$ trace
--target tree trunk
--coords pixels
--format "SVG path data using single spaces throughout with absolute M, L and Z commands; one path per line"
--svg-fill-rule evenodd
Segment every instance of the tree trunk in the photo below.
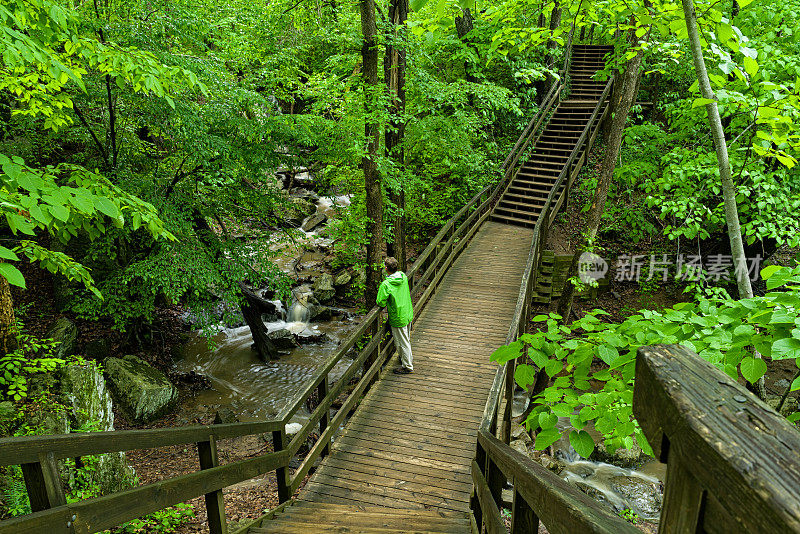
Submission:
M 408 0 L 391 0 L 389 9 L 390 32 L 384 60 L 384 73 L 390 99 L 389 124 L 385 134 L 385 154 L 397 164 L 399 178 L 399 187 L 391 192 L 391 199 L 398 211 L 394 224 L 394 241 L 387 245 L 388 253 L 397 259 L 400 270 L 406 270 L 405 229 L 405 198 L 402 181 L 404 165 L 404 152 L 401 146 L 405 128 L 405 87 L 406 53 L 405 26 L 409 9 Z
M 253 290 L 244 283 L 239 282 L 239 286 L 245 299 L 244 303 L 240 305 L 241 310 L 244 318 L 250 328 L 252 335 L 254 344 L 254 348 L 261 358 L 266 361 L 278 359 L 278 353 L 276 348 L 269 338 L 267 328 L 262 319 L 262 314 L 272 311 L 264 307 L 265 301 L 255 294 Z
M 376 40 L 375 0 L 360 0 L 360 13 L 363 36 L 362 55 L 363 70 L 362 77 L 366 121 L 365 126 L 365 135 L 367 142 L 367 152 L 362 161 L 365 182 L 367 225 L 366 232 L 369 237 L 367 248 L 366 288 L 365 293 L 367 307 L 371 307 L 375 303 L 381 270 L 381 257 L 383 241 L 383 212 L 381 182 L 377 167 L 377 154 L 379 143 L 379 125 L 374 117 L 379 97 L 378 76 L 378 52 Z
M 612 120 L 606 140 L 606 148 L 601 166 L 600 175 L 592 204 L 588 214 L 585 228 L 583 245 L 575 249 L 575 256 L 570 266 L 568 279 L 574 277 L 577 272 L 578 256 L 596 236 L 606 204 L 608 191 L 619 154 L 625 127 L 630 110 L 635 100 L 643 55 L 643 51 L 639 50 L 637 54 L 626 63 L 624 72 L 617 81 L 617 90 L 613 91 L 611 112 Z M 575 288 L 573 284 L 566 282 L 559 304 L 558 312 L 562 317 L 563 322 L 567 323 L 572 309 Z
M 558 0 L 555 0 L 553 9 L 551 13 L 549 27 L 551 34 L 558 29 L 561 23 L 562 14 L 562 10 Z M 551 69 L 554 68 L 555 57 L 552 52 L 555 48 L 557 44 L 553 39 L 550 39 L 547 44 L 548 52 L 545 62 L 546 66 Z M 555 77 L 549 74 L 548 73 L 546 80 L 545 86 L 543 89 L 543 94 L 547 93 L 552 85 L 555 81 Z
M 0 349 L 2 349 L 2 354 L 6 354 L 16 349 L 17 345 L 15 328 L 16 324 L 14 308 L 9 284 L 5 277 L 0 276 Z
M 701 96 L 711 101 L 705 106 L 715 147 L 723 193 L 723 203 L 738 291 L 740 299 L 753 298 L 753 293 L 743 244 L 736 200 L 737 189 L 732 179 L 731 169 L 724 132 L 715 96 L 710 83 L 702 50 L 693 0 L 682 0 L 687 29 Z M 755 393 L 764 401 L 766 397 L 764 376 L 754 386 Z M 756 351 L 755 356 L 761 358 L 760 354 Z

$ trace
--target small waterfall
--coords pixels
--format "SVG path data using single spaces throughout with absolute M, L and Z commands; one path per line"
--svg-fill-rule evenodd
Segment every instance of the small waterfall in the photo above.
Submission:
M 297 322 L 304 323 L 308 323 L 310 319 L 310 311 L 308 307 L 307 298 L 307 294 L 301 294 L 299 295 L 293 291 L 294 300 L 290 306 L 286 316 L 286 321 L 290 323 Z

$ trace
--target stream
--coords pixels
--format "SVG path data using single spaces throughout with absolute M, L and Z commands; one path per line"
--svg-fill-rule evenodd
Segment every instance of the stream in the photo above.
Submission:
M 175 371 L 183 373 L 194 372 L 208 377 L 212 387 L 195 393 L 181 403 L 180 409 L 188 419 L 206 413 L 213 413 L 221 408 L 230 409 L 240 421 L 258 421 L 274 417 L 335 351 L 341 341 L 347 338 L 358 326 L 359 318 L 355 310 L 330 306 L 331 320 L 309 322 L 307 309 L 303 305 L 310 291 L 308 283 L 292 289 L 292 302 L 287 311 L 279 301 L 275 301 L 282 316 L 280 320 L 265 323 L 270 332 L 285 329 L 292 333 L 315 337 L 322 336 L 322 341 L 301 343 L 299 347 L 284 352 L 278 360 L 264 362 L 251 347 L 253 341 L 249 326 L 231 328 L 219 327 L 220 331 L 209 341 L 199 332 L 194 332 L 174 365 Z M 323 253 L 319 250 L 331 246 L 330 238 L 318 235 L 322 225 L 309 231 L 300 230 L 301 238 L 293 240 L 276 240 L 269 246 L 277 255 L 275 262 L 286 274 L 297 275 L 301 279 L 316 276 L 324 272 Z M 332 216 L 338 207 L 349 205 L 350 196 L 320 197 L 316 202 L 316 215 Z M 330 376 L 331 384 L 340 378 L 349 365 L 350 359 L 344 359 L 332 369 Z M 309 416 L 304 406 L 292 420 L 301 423 Z
M 652 458 L 645 458 L 637 468 L 627 468 L 600 461 L 583 458 L 577 454 L 567 439 L 562 437 L 553 446 L 553 454 L 557 462 L 563 466 L 559 474 L 563 479 L 615 512 L 628 509 L 636 513 L 641 519 L 652 522 L 657 522 L 660 516 L 663 499 L 663 484 L 666 474 L 666 465 Z M 517 418 L 527 407 L 528 400 L 526 392 L 520 391 L 515 394 L 512 416 Z M 562 435 L 567 435 L 572 426 L 568 417 L 560 417 L 556 427 L 562 431 Z M 600 434 L 592 428 L 585 428 L 590 433 L 597 443 L 602 441 Z

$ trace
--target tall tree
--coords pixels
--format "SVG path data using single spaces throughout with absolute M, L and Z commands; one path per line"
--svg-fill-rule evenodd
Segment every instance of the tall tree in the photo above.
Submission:
M 380 266 L 383 241 L 383 209 L 381 181 L 377 166 L 377 156 L 380 130 L 376 111 L 379 98 L 377 32 L 374 0 L 360 0 L 360 14 L 363 38 L 362 49 L 362 84 L 364 96 L 365 116 L 365 135 L 368 149 L 362 159 L 362 164 L 365 182 L 367 225 L 366 232 L 369 237 L 367 245 L 366 288 L 365 295 L 368 306 L 375 303 L 381 270 Z
M 385 133 L 385 155 L 396 164 L 398 171 L 398 182 L 391 192 L 391 199 L 397 210 L 397 215 L 394 222 L 394 241 L 387 245 L 388 253 L 397 259 L 401 270 L 406 270 L 405 229 L 406 224 L 405 209 L 405 194 L 403 188 L 404 151 L 401 145 L 405 129 L 405 121 L 404 117 L 406 96 L 405 91 L 406 52 L 405 27 L 409 9 L 408 0 L 391 0 L 388 15 L 390 26 L 384 61 L 384 73 L 390 100 L 389 108 L 389 123 Z
M 704 59 L 693 0 L 682 0 L 684 15 L 697 78 L 701 95 L 706 101 L 705 106 L 717 156 L 720 178 L 722 183 L 723 203 L 738 291 L 740 299 L 753 298 L 753 292 L 743 243 L 736 198 L 738 190 L 733 182 L 726 140 L 715 94 L 712 89 Z M 748 385 L 762 400 L 766 400 L 765 380 L 763 376 L 752 387 Z M 753 356 L 762 358 L 756 350 Z

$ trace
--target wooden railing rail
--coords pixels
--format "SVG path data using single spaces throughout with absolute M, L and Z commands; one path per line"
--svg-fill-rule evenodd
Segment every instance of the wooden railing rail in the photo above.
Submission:
M 512 505 L 512 534 L 537 533 L 540 519 L 551 534 L 637 534 L 639 530 L 549 470 L 507 445 L 485 430 L 480 430 L 478 441 L 493 469 L 507 479 L 513 482 L 514 491 Z M 506 533 L 505 527 L 498 529 L 495 525 L 502 525 L 496 499 L 492 499 L 492 493 L 487 483 L 482 491 L 478 492 L 484 523 L 490 533 Z M 477 462 L 473 462 L 473 478 L 476 488 L 480 486 L 481 479 L 491 479 L 490 471 L 482 471 Z
M 601 110 L 609 111 L 606 102 L 614 82 L 612 76 L 608 81 L 601 96 L 575 146 L 551 190 L 535 226 L 528 258 L 522 279 L 516 308 L 505 343 L 513 343 L 524 331 L 530 319 L 532 290 L 536 285 L 542 250 L 547 241 L 547 232 L 564 197 L 568 193 L 569 185 L 576 175 L 585 159 L 599 128 Z M 511 420 L 511 411 L 513 403 L 515 360 L 511 360 L 497 370 L 485 407 L 479 430 L 482 435 L 500 436 L 501 444 L 510 442 Z M 475 492 L 472 502 L 472 509 L 479 526 L 484 518 L 487 495 L 493 495 L 495 506 L 500 502 L 500 492 L 508 477 L 500 471 L 479 440 L 477 445 L 475 462 L 482 476 L 474 476 Z M 547 506 L 547 499 L 526 503 L 542 518 L 540 507 Z M 494 518 L 488 517 L 484 523 L 491 532 Z M 567 184 L 563 193 L 558 192 L 565 180 Z M 499 409 L 505 399 L 505 407 L 501 415 Z M 487 484 L 486 488 L 477 487 L 483 483 Z M 512 524 L 514 520 L 515 510 L 512 510 Z M 553 493 L 552 499 L 560 498 Z M 548 529 L 552 526 L 545 522 Z M 574 512 L 579 515 L 580 510 Z
M 634 414 L 657 458 L 668 465 L 660 532 L 677 533 L 800 533 L 800 434 L 794 426 L 725 373 L 693 352 L 679 345 L 655 345 L 638 348 L 633 405 Z

